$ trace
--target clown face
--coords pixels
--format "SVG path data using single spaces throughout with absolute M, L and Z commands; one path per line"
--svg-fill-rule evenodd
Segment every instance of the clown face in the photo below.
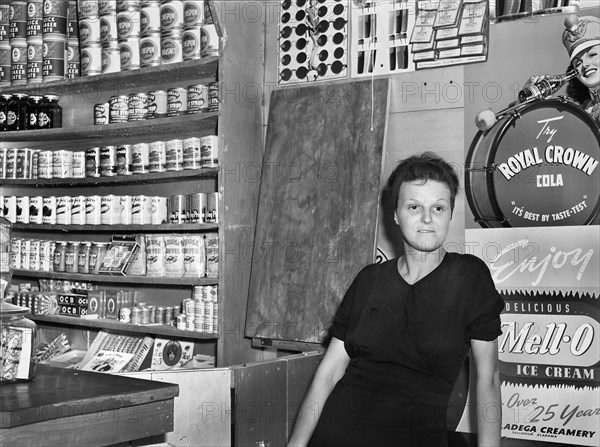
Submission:
M 578 78 L 584 85 L 590 89 L 595 89 L 600 87 L 600 43 L 582 51 L 572 58 L 572 64 L 578 74 Z

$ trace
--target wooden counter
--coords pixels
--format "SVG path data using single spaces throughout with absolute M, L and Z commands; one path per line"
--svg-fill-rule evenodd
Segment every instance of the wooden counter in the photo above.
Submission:
M 0 446 L 93 446 L 108 445 L 167 433 L 173 430 L 174 399 L 179 393 L 178 385 L 149 381 L 113 375 L 40 366 L 36 377 L 32 382 L 10 384 L 6 383 L 0 384 Z

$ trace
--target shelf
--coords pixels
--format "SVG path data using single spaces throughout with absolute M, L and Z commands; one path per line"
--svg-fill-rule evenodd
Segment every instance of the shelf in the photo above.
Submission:
M 177 277 L 128 276 L 118 276 L 94 274 L 65 273 L 15 269 L 12 276 L 22 277 L 26 277 L 56 279 L 62 279 L 74 281 L 81 281 L 101 283 L 116 283 L 131 284 L 154 285 L 200 286 L 205 285 L 218 285 L 220 281 L 216 278 L 199 278 Z
M 67 127 L 63 128 L 2 132 L 2 140 L 13 142 L 39 142 L 79 140 L 102 140 L 127 137 L 150 137 L 160 135 L 162 139 L 168 140 L 170 136 L 176 138 L 181 134 L 194 130 L 199 132 L 203 129 L 216 131 L 218 118 L 218 111 L 217 112 L 203 113 L 129 122 L 125 123 L 116 123 L 104 125 L 89 125 L 72 128 Z
M 50 315 L 28 315 L 27 318 L 37 322 L 42 322 L 73 326 L 114 330 L 124 332 L 130 332 L 193 339 L 201 339 L 210 340 L 219 338 L 218 333 L 207 333 L 176 329 L 175 327 L 166 325 L 138 325 L 123 323 L 110 319 L 85 319 L 77 317 Z
M 218 178 L 219 168 L 188 169 L 180 171 L 170 171 L 158 173 L 137 174 L 126 176 L 99 177 L 52 179 L 0 179 L 0 185 L 32 186 L 39 187 L 58 187 L 63 186 L 94 187 L 104 185 L 150 184 L 155 183 L 164 183 L 189 179 Z
M 116 89 L 120 91 L 139 88 L 139 86 L 146 85 L 170 83 L 174 84 L 191 79 L 202 80 L 215 80 L 219 57 L 209 57 L 199 60 L 182 62 L 175 64 L 167 64 L 155 67 L 150 67 L 95 76 L 88 76 L 43 83 L 34 85 L 14 86 L 0 88 L 0 94 L 11 93 L 24 93 L 28 94 L 53 93 L 61 95 L 86 93 Z
M 220 225 L 216 223 L 200 223 L 178 224 L 144 225 L 75 225 L 29 224 L 17 223 L 12 225 L 13 230 L 28 231 L 46 231 L 71 233 L 76 232 L 88 233 L 93 232 L 105 232 L 114 233 L 119 232 L 123 233 L 156 232 L 203 232 L 218 231 Z

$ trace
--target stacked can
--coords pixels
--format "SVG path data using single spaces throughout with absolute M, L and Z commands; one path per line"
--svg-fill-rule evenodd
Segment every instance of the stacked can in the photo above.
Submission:
M 122 0 L 117 3 L 117 29 L 119 52 L 119 60 L 120 70 L 130 70 L 140 68 L 140 55 L 139 51 L 140 31 L 140 0 Z
M 201 28 L 205 21 L 205 5 L 203 0 L 184 0 L 184 29 L 182 37 L 182 44 L 183 60 L 196 60 L 201 58 Z
M 83 0 L 78 3 L 78 22 L 80 53 L 80 76 L 90 76 L 100 74 L 102 69 L 102 53 L 100 41 L 100 29 L 99 6 L 97 0 Z
M 204 21 L 200 30 L 201 54 L 201 58 L 219 56 L 220 52 L 220 40 L 209 6 L 208 2 L 204 2 Z
M 27 1 L 13 1 L 10 3 L 9 18 L 9 39 L 11 50 L 11 85 L 27 85 L 27 42 L 26 44 Z
M 160 21 L 161 37 L 160 56 L 161 64 L 169 64 L 183 61 L 182 42 L 182 37 L 184 25 L 183 12 L 183 0 L 163 0 L 160 6 Z
M 67 43 L 67 22 L 68 0 L 45 0 L 43 6 L 43 23 L 42 27 L 43 37 L 43 57 L 42 76 L 44 82 L 59 80 L 66 78 L 66 68 L 68 56 Z
M 9 25 L 10 7 L 8 3 L 0 3 L 0 87 L 11 86 L 11 49 L 9 39 Z
M 68 0 L 67 21 L 67 45 L 68 49 L 67 60 L 66 76 L 69 80 L 80 76 L 80 66 L 79 43 L 79 33 L 78 31 L 79 27 L 78 23 L 77 4 L 77 0 Z
M 27 6 L 26 38 L 27 50 L 27 84 L 37 84 L 42 82 L 43 48 L 42 26 L 43 24 L 43 0 L 29 0 Z
M 120 71 L 120 56 L 118 38 L 117 11 L 115 2 L 110 3 L 104 2 L 100 8 L 100 4 L 98 8 L 100 26 L 99 26 L 101 53 L 101 73 L 111 73 Z
M 158 66 L 161 62 L 161 51 L 160 53 L 161 33 L 160 1 L 156 0 L 142 0 L 140 14 L 140 43 L 139 47 L 140 57 L 140 63 L 141 67 Z

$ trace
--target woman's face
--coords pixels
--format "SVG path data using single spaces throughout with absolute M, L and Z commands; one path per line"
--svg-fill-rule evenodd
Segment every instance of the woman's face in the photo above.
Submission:
M 572 64 L 578 73 L 578 79 L 587 87 L 591 89 L 600 86 L 600 58 L 599 54 L 600 44 L 599 44 L 582 51 L 573 58 Z
M 405 243 L 417 250 L 425 252 L 432 252 L 442 247 L 447 234 L 452 215 L 451 206 L 451 196 L 450 189 L 445 183 L 429 180 L 424 183 L 419 181 L 401 183 L 395 217 L 396 223 L 400 226 Z

